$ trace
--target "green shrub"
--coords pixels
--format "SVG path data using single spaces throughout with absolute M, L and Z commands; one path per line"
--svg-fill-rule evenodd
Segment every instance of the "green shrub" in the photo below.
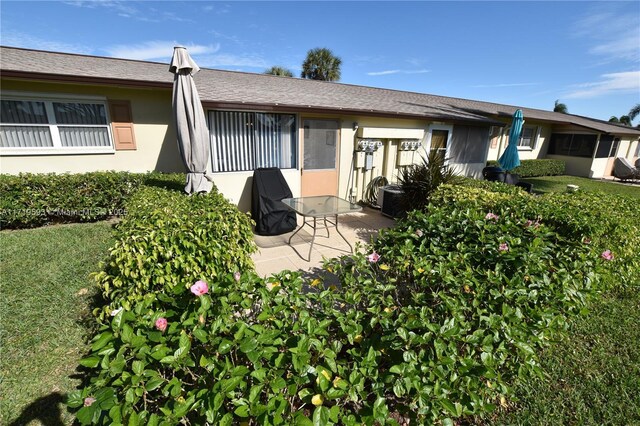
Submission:
M 565 173 L 565 163 L 563 160 L 551 159 L 534 159 L 530 160 L 521 160 L 521 165 L 510 172 L 517 174 L 522 178 L 530 177 L 564 175 Z M 486 166 L 499 166 L 498 161 L 488 161 Z
M 398 181 L 402 190 L 402 206 L 404 211 L 420 210 L 424 208 L 429 202 L 431 194 L 436 190 L 439 185 L 454 183 L 457 178 L 455 172 L 446 165 L 445 157 L 434 150 L 429 152 L 428 156 L 422 158 L 422 163 L 418 164 L 413 164 L 407 167 L 402 168 L 398 176 Z
M 125 205 L 128 214 L 116 226 L 115 236 L 116 242 L 96 278 L 103 295 L 109 303 L 102 315 L 115 307 L 133 308 L 134 302 L 149 293 L 170 293 L 177 287 L 181 287 L 192 281 L 194 277 L 204 276 L 214 278 L 221 274 L 249 268 L 253 265 L 250 256 L 256 249 L 253 236 L 250 217 L 241 212 L 214 189 L 211 194 L 188 196 L 181 192 L 160 187 L 142 187 Z
M 461 208 L 479 206 L 488 210 L 507 209 L 518 211 L 533 218 L 543 218 L 545 224 L 553 227 L 557 233 L 572 241 L 585 241 L 596 251 L 603 252 L 608 249 L 614 253 L 615 261 L 605 263 L 607 272 L 602 275 L 608 289 L 640 285 L 640 257 L 637 252 L 640 245 L 640 225 L 637 219 L 638 205 L 637 199 L 621 195 L 598 192 L 552 193 L 539 196 L 533 196 L 500 183 L 465 180 L 462 185 L 443 185 L 432 195 L 432 203 L 437 204 L 454 204 Z
M 14 229 L 35 227 L 53 223 L 66 223 L 94 221 L 125 214 L 124 203 L 143 183 L 153 184 L 174 182 L 180 179 L 184 180 L 184 174 L 164 175 L 158 173 L 138 174 L 123 172 L 92 172 L 80 174 L 36 174 L 0 175 L 0 228 Z
M 462 186 L 441 185 L 432 195 L 432 203 L 425 212 L 415 211 L 362 252 L 324 263 L 325 275 L 313 280 L 288 272 L 261 279 L 237 260 L 211 271 L 204 266 L 214 254 L 203 256 L 202 265 L 193 266 L 187 258 L 201 258 L 191 242 L 195 227 L 186 226 L 172 235 L 170 225 L 193 216 L 204 218 L 218 195 L 177 198 L 156 188 L 143 191 L 130 201 L 130 214 L 119 226 L 120 243 L 112 250 L 109 269 L 120 267 L 121 274 L 106 280 L 107 274 L 98 278 L 102 286 L 118 279 L 127 284 L 105 294 L 113 303 L 98 335 L 92 340 L 92 352 L 80 364 L 90 369 L 89 385 L 68 397 L 80 423 L 115 424 L 315 424 L 453 424 L 456 417 L 489 415 L 498 405 L 506 406 L 513 382 L 542 374 L 537 357 L 541 350 L 564 333 L 567 318 L 580 312 L 606 282 L 632 283 L 631 266 L 639 267 L 631 246 L 638 247 L 638 225 L 626 219 L 628 200 L 606 199 L 577 193 L 562 195 L 574 198 L 533 197 L 517 189 L 512 193 Z M 617 200 L 621 215 L 612 215 L 608 224 L 589 223 L 589 206 L 600 208 Z M 169 263 L 172 244 L 189 253 L 181 262 Z M 189 288 L 202 279 L 208 281 L 208 291 L 196 296 Z M 634 230 L 636 236 L 624 241 L 608 240 Z M 607 260 L 601 255 L 605 246 L 616 256 Z M 340 284 L 329 285 L 337 275 Z

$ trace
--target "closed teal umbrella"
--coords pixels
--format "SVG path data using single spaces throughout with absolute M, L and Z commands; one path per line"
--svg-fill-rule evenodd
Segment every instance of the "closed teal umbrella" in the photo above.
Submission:
M 520 165 L 520 161 L 518 151 L 518 145 L 524 122 L 522 110 L 517 109 L 514 114 L 507 147 L 498 161 L 502 168 L 507 171 L 514 169 Z

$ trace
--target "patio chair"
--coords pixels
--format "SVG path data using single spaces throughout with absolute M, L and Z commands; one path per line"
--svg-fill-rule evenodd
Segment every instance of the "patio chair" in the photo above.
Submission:
M 255 234 L 269 236 L 282 234 L 293 231 L 297 226 L 297 221 L 296 214 L 280 202 L 283 198 L 292 198 L 292 193 L 279 168 L 259 168 L 254 171 L 252 187 L 252 217 L 256 224 L 255 229 Z
M 632 165 L 626 158 L 622 157 L 617 157 L 614 161 L 613 176 L 618 179 L 623 180 L 640 180 L 640 169 Z

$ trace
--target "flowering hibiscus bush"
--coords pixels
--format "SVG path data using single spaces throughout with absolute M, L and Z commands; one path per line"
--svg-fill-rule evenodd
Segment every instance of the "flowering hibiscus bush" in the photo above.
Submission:
M 637 284 L 637 275 L 627 274 L 638 259 L 630 256 L 630 246 L 638 239 L 611 240 L 637 228 L 635 223 L 612 213 L 610 223 L 597 225 L 586 219 L 587 206 L 606 207 L 592 198 L 534 198 L 522 192 L 493 193 L 485 189 L 444 186 L 433 194 L 434 203 L 383 232 L 372 246 L 360 247 L 356 254 L 325 262 L 323 275 L 307 279 L 287 271 L 268 278 L 257 277 L 250 269 L 229 263 L 212 271 L 173 269 L 165 275 L 165 286 L 155 279 L 137 286 L 136 280 L 156 270 L 156 264 L 143 262 L 136 278 L 124 274 L 130 285 L 117 292 L 104 291 L 111 307 L 100 316 L 101 327 L 91 343 L 91 353 L 80 362 L 88 369 L 87 386 L 69 395 L 68 403 L 82 424 L 319 424 L 451 424 L 465 416 L 484 416 L 509 402 L 512 381 L 542 374 L 536 359 L 541 349 L 562 335 L 569 317 L 580 312 L 598 291 L 616 281 L 623 286 Z M 159 212 L 145 216 L 156 226 L 147 230 L 158 229 Z M 616 207 L 625 213 L 626 201 L 621 200 Z M 116 266 L 120 257 L 111 257 Z
M 202 276 L 213 278 L 237 269 L 247 269 L 252 267 L 251 254 L 256 248 L 252 234 L 250 217 L 242 213 L 215 190 L 211 194 L 187 197 L 182 193 L 157 187 L 142 188 L 126 205 L 128 214 L 116 227 L 115 234 L 116 242 L 95 278 L 107 304 L 97 312 L 103 318 L 118 308 L 133 309 L 135 302 L 150 293 L 171 293 L 175 287 L 190 285 Z

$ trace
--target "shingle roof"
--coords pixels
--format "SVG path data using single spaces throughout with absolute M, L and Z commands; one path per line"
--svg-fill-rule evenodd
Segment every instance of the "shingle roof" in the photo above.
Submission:
M 521 108 L 526 119 L 581 126 L 603 132 L 617 134 L 640 135 L 640 130 L 585 117 L 522 107 L 418 93 L 337 83 L 241 72 L 203 69 L 194 77 L 203 103 L 214 103 L 261 105 L 267 107 L 337 111 L 350 113 L 394 115 L 400 117 L 417 117 L 440 120 L 493 123 L 498 119 L 509 119 L 517 108 Z M 62 77 L 69 79 L 79 78 L 85 81 L 102 80 L 129 85 L 156 85 L 170 87 L 173 80 L 168 64 L 72 54 L 41 51 L 0 46 L 0 73 L 11 76 L 21 75 L 45 78 Z

